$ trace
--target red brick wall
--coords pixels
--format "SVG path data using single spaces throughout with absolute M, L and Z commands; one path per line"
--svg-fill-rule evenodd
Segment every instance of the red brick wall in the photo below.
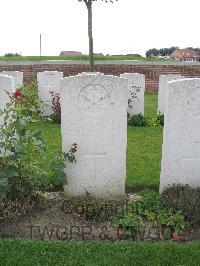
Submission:
M 146 91 L 150 91 L 154 92 L 158 90 L 158 86 L 159 76 L 165 74 L 180 74 L 186 77 L 200 77 L 200 64 L 188 64 L 181 64 L 153 63 L 155 64 L 149 63 L 139 64 L 129 63 L 131 64 L 126 63 L 124 64 L 120 62 L 118 64 L 106 63 L 101 62 L 100 64 L 96 64 L 96 71 L 101 72 L 105 74 L 119 75 L 126 72 L 140 73 L 145 75 L 146 83 Z M 20 71 L 24 72 L 24 82 L 29 82 L 36 79 L 37 72 L 52 70 L 53 71 L 59 71 L 63 72 L 65 76 L 75 75 L 81 72 L 89 71 L 89 64 L 82 64 L 78 63 L 68 64 L 55 62 L 55 63 L 38 63 L 34 62 L 25 64 L 27 63 L 24 62 L 20 64 L 19 62 L 15 64 L 13 63 L 7 63 L 0 64 L 0 71 L 6 70 L 15 71 Z

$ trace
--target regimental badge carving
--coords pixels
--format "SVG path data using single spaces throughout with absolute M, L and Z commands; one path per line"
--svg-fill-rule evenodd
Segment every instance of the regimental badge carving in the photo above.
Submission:
M 194 117 L 199 117 L 200 119 L 200 87 L 196 87 L 198 88 L 193 89 L 191 93 L 188 96 L 187 103 L 186 101 L 186 106 L 191 115 L 196 116 Z
M 96 114 L 94 113 L 99 113 L 103 112 L 109 107 L 110 103 L 110 96 L 106 88 L 101 85 L 97 84 L 89 84 L 80 91 L 78 99 L 80 107 L 85 111 L 91 113 Z

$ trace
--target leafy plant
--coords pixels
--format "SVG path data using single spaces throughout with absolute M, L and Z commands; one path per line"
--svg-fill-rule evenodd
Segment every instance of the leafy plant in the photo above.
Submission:
M 125 234 L 126 236 L 130 236 L 135 237 L 137 232 L 139 229 L 142 223 L 141 218 L 140 216 L 134 213 L 124 211 L 120 214 L 119 219 L 113 222 L 114 227 L 117 227 L 117 234 L 120 235 Z
M 11 200 L 24 199 L 30 195 L 35 189 L 45 189 L 48 185 L 46 181 L 49 179 L 49 174 L 42 166 L 41 162 L 46 159 L 45 155 L 47 150 L 47 146 L 44 142 L 42 136 L 41 131 L 37 129 L 36 125 L 40 122 L 38 114 L 38 107 L 37 102 L 34 97 L 28 97 L 27 94 L 23 94 L 22 90 L 18 90 L 10 96 L 10 102 L 7 104 L 5 109 L 1 111 L 4 121 L 4 123 L 1 128 L 0 135 L 0 146 L 1 150 L 0 159 L 0 199 L 6 198 Z M 74 153 L 77 151 L 77 144 L 75 148 L 73 145 L 70 149 L 68 157 L 64 156 L 58 160 L 58 156 L 56 155 L 50 166 L 51 173 L 50 174 L 55 177 L 58 184 L 63 183 L 66 179 L 65 170 L 64 172 L 66 158 L 72 163 L 75 159 Z
M 161 195 L 151 190 L 147 189 L 138 194 L 142 197 L 136 200 L 129 203 L 128 210 L 125 211 L 120 215 L 118 220 L 113 223 L 118 229 L 122 230 L 125 235 L 135 234 L 138 232 L 143 232 L 146 224 L 151 228 L 157 228 L 159 233 L 158 237 L 168 239 L 172 238 L 179 241 L 179 233 L 186 228 L 188 224 L 185 220 L 184 216 L 182 215 L 181 211 L 174 211 L 167 208 L 163 199 Z
M 182 211 L 178 211 L 174 213 L 170 210 L 166 211 L 160 211 L 157 213 L 156 222 L 159 228 L 161 235 L 166 239 L 175 238 L 174 236 L 176 236 L 176 239 L 174 240 L 179 240 L 179 236 L 178 234 L 183 230 L 184 230 L 187 225 L 187 222 L 186 222 L 184 217 L 181 212 Z
M 39 185 L 39 180 L 42 180 L 42 176 L 46 174 L 39 166 L 40 164 L 38 160 L 45 159 L 43 151 L 47 149 L 42 140 L 40 131 L 34 130 L 32 126 L 37 122 L 32 116 L 27 115 L 28 113 L 24 107 L 24 101 L 27 105 L 28 99 L 18 90 L 12 95 L 10 95 L 10 104 L 9 102 L 1 114 L 4 116 L 4 124 L 1 129 L 0 136 L 1 157 L 0 158 L 0 197 L 3 198 L 7 197 L 12 200 L 23 197 L 26 198 L 32 191 L 35 188 Z
M 52 108 L 53 114 L 51 116 L 52 122 L 57 123 L 59 123 L 60 125 L 61 121 L 61 113 L 60 98 L 60 93 L 57 93 L 53 91 L 50 92 L 52 96 Z
M 128 125 L 131 126 L 141 127 L 145 127 L 148 126 L 148 121 L 146 117 L 141 114 L 137 114 L 132 116 L 131 116 L 128 121 Z
M 143 114 L 137 114 L 132 116 L 131 117 L 129 113 L 127 119 L 129 127 L 130 126 L 141 127 L 154 127 L 163 126 L 164 124 L 164 115 L 162 114 L 158 114 L 157 117 L 148 117 L 141 115 Z
M 38 87 L 37 82 L 32 81 L 32 82 L 21 87 L 17 90 L 16 95 L 18 94 L 20 98 L 20 101 L 15 102 L 18 106 L 18 112 L 20 111 L 21 114 L 25 116 L 30 116 L 38 118 L 42 111 L 41 101 L 39 100 L 38 91 Z M 20 94 L 21 92 L 21 96 Z
M 162 113 L 158 113 L 157 116 L 157 123 L 162 126 L 164 126 L 164 114 Z

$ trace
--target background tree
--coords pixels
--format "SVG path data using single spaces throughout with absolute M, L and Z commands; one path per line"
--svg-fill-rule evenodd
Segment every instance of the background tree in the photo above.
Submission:
M 173 51 L 177 49 L 179 47 L 171 47 L 169 48 L 164 48 L 158 49 L 154 48 L 150 49 L 147 51 L 146 52 L 146 57 L 148 57 L 152 55 L 156 56 L 159 55 L 165 56 L 170 55 Z
M 94 70 L 94 63 L 93 46 L 93 42 L 92 25 L 92 3 L 95 1 L 99 1 L 97 0 L 77 0 L 80 2 L 84 2 L 86 5 L 88 12 L 88 29 L 89 45 L 89 50 L 90 62 L 90 66 L 92 73 Z M 103 1 L 107 3 L 109 3 L 107 2 L 113 3 L 113 1 L 119 1 L 117 0 L 100 0 Z

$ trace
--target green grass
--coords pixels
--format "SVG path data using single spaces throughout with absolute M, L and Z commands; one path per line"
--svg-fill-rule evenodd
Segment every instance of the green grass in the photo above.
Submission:
M 81 56 L 40 56 L 9 56 L 5 57 L 5 56 L 0 57 L 0 61 L 34 61 L 53 60 L 78 60 L 85 61 L 83 60 L 89 61 L 89 56 L 87 55 L 83 55 Z M 94 56 L 94 59 L 97 60 L 132 60 L 151 61 L 163 61 L 163 59 L 154 59 L 136 56 Z M 165 59 L 164 61 L 166 61 Z
M 156 93 L 145 93 L 145 116 L 151 117 L 152 116 L 156 116 L 157 112 L 157 108 L 158 94 Z
M 159 183 L 160 173 L 161 153 L 162 143 L 162 127 L 137 128 L 139 127 L 128 127 L 128 134 L 127 157 L 127 171 L 126 182 L 129 187 L 133 187 L 134 189 L 138 189 L 146 187 L 158 187 Z M 49 147 L 47 158 L 44 163 L 48 169 L 48 163 L 53 157 L 56 152 L 61 152 L 61 137 L 60 126 L 55 124 L 45 124 L 42 128 L 43 135 Z M 156 115 L 157 94 L 151 94 L 145 94 L 145 114 L 151 116 Z
M 179 244 L 167 242 L 163 243 L 159 242 L 150 243 L 128 242 L 60 242 L 56 241 L 52 242 L 48 241 L 46 242 L 18 240 L 0 240 L 0 257 L 1 265 L 21 265 L 93 265 L 139 265 L 143 266 L 148 265 L 154 266 L 161 265 L 173 266 L 177 265 L 181 266 L 186 265 L 196 266 L 199 265 L 200 257 L 200 242 L 183 244 Z
M 128 135 L 127 158 L 127 171 L 126 182 L 129 187 L 133 187 L 138 188 L 157 186 L 159 185 L 160 167 L 161 158 L 162 136 L 162 128 L 158 127 L 154 128 L 146 128 L 128 127 Z

